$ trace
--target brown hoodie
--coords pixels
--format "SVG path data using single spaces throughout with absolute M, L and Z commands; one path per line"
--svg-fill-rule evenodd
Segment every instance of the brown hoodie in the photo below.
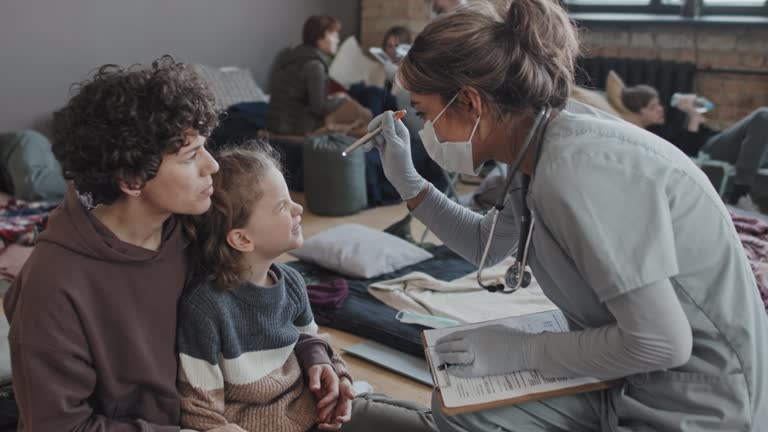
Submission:
M 5 312 L 11 325 L 10 340 L 14 386 L 21 416 L 20 430 L 37 432 L 178 431 L 180 407 L 175 384 L 177 369 L 175 346 L 177 305 L 187 273 L 183 250 L 186 244 L 180 224 L 173 217 L 165 224 L 162 243 L 158 251 L 150 251 L 121 241 L 85 209 L 71 187 L 62 206 L 51 215 L 48 229 L 39 237 L 34 252 L 4 299 Z

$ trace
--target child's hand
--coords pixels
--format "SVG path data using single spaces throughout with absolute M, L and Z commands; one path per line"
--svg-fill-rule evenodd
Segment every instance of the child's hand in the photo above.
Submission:
M 348 378 L 342 377 L 339 382 L 339 397 L 335 404 L 335 409 L 333 410 L 332 417 L 324 419 L 322 423 L 318 424 L 318 429 L 326 431 L 335 431 L 340 429 L 343 423 L 351 421 L 352 401 L 355 397 L 353 387 Z
M 339 398 L 339 379 L 334 368 L 329 364 L 320 364 L 311 366 L 308 372 L 309 384 L 310 391 L 316 396 L 318 412 L 318 422 L 322 422 L 332 414 L 335 408 L 336 403 Z

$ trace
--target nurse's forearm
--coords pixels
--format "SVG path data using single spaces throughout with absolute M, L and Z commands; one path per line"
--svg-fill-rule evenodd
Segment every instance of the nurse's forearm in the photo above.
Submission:
M 413 198 L 406 200 L 406 204 L 409 210 L 412 211 L 419 206 L 426 196 L 430 188 L 430 184 L 426 184 L 428 185 L 417 195 Z
M 686 363 L 691 355 L 692 343 L 691 327 L 669 280 L 665 280 L 632 291 L 607 302 L 608 308 L 617 319 L 617 324 L 569 333 L 549 333 L 532 338 L 525 354 L 527 365 L 533 365 L 546 375 L 575 377 L 588 376 L 609 379 L 645 372 L 676 367 Z
M 429 185 L 427 189 L 408 202 L 414 216 L 425 225 L 448 247 L 469 261 L 477 265 L 480 261 L 485 243 L 490 231 L 491 223 L 490 214 L 484 217 L 450 200 L 433 186 Z M 507 210 L 502 212 L 498 220 L 491 250 L 489 252 L 487 265 L 492 265 L 508 256 L 517 245 L 517 226 L 511 213 Z

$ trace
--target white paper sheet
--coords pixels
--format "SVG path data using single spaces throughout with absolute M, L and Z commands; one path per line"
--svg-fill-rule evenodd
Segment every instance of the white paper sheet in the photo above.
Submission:
M 436 341 L 442 337 L 456 331 L 500 324 L 528 333 L 557 332 L 569 331 L 567 322 L 560 309 L 533 314 L 490 321 L 457 327 L 429 330 L 423 332 L 427 343 L 430 366 L 437 381 L 445 407 L 450 408 L 479 404 L 525 396 L 531 394 L 553 391 L 599 382 L 597 378 L 549 378 L 536 371 L 520 371 L 503 375 L 468 378 L 449 376 L 445 370 L 438 370 L 439 358 L 434 348 Z
M 355 37 L 348 37 L 340 46 L 329 68 L 329 76 L 347 88 L 351 85 L 363 81 L 370 83 L 371 74 L 376 69 L 381 69 L 381 66 L 364 54 Z

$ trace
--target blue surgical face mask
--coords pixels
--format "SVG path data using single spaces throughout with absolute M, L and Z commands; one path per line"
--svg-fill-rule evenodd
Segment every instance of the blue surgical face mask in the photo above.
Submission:
M 408 311 L 399 311 L 396 315 L 397 320 L 403 323 L 412 323 L 421 325 L 432 328 L 442 328 L 455 326 L 461 324 L 459 321 L 448 318 L 441 317 L 421 314 Z
M 475 169 L 472 150 L 472 139 L 479 125 L 480 117 L 477 120 L 467 141 L 463 142 L 441 142 L 438 138 L 434 129 L 434 125 L 457 97 L 458 92 L 434 119 L 434 121 L 426 121 L 423 128 L 419 133 L 425 148 L 430 157 L 440 166 L 447 171 L 471 175 L 477 175 L 480 169 Z

